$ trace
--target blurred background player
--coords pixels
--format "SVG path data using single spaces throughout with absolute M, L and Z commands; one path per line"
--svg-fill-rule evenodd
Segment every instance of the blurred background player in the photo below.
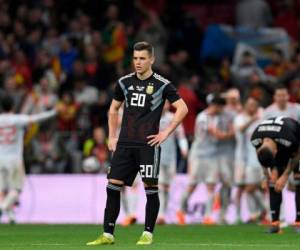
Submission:
M 161 157 L 160 164 L 159 183 L 160 193 L 159 191 L 160 202 L 160 206 L 157 223 L 160 224 L 165 224 L 166 222 L 165 216 L 169 199 L 169 193 L 170 185 L 176 173 L 177 152 L 176 141 L 177 140 L 181 155 L 185 159 L 188 153 L 188 142 L 184 132 L 183 126 L 180 124 L 172 134 L 168 138 L 168 139 L 161 144 Z M 166 101 L 160 122 L 160 130 L 164 130 L 172 121 L 174 114 L 169 111 L 170 107 L 170 102 Z
M 255 150 L 250 141 L 252 133 L 259 123 L 263 115 L 263 109 L 259 107 L 258 101 L 252 97 L 248 97 L 245 103 L 243 112 L 237 115 L 234 120 L 234 126 L 236 142 L 235 155 L 235 169 L 234 173 L 235 183 L 238 188 L 236 196 L 237 222 L 241 222 L 241 199 L 243 191 L 247 193 L 246 197 L 249 211 L 250 211 L 250 221 L 256 222 L 259 217 L 263 219 L 266 213 L 266 207 L 264 201 L 264 197 L 260 190 L 260 186 L 263 174 L 260 164 L 258 161 Z
M 263 184 L 264 187 L 269 189 L 270 197 L 270 205 L 272 221 L 269 231 L 269 233 L 281 233 L 279 218 L 280 212 L 280 208 L 282 201 L 282 191 L 285 186 L 292 171 L 297 174 L 299 174 L 299 167 L 300 153 L 299 148 L 300 128 L 300 124 L 293 119 L 280 116 L 264 120 L 256 128 L 251 137 L 251 141 L 256 150 L 259 161 L 262 166 L 265 177 Z M 295 203 L 296 201 L 296 214 L 295 225 L 298 233 L 300 226 L 300 186 L 296 186 Z
M 218 182 L 218 161 L 216 156 L 218 152 L 218 144 L 220 136 L 220 132 L 217 128 L 218 116 L 223 111 L 225 104 L 225 100 L 218 95 L 210 94 L 207 98 L 208 107 L 197 115 L 195 127 L 195 138 L 192 144 L 188 159 L 188 171 L 189 183 L 181 198 L 180 208 L 177 212 L 178 224 L 186 224 L 185 215 L 188 208 L 188 200 L 196 188 L 199 183 L 203 182 L 206 184 L 207 192 L 207 197 L 206 206 L 203 222 L 205 224 L 213 224 L 214 222 L 211 216 L 213 207 L 215 187 Z
M 275 88 L 273 98 L 273 103 L 265 109 L 264 114 L 264 119 L 267 119 L 273 117 L 277 117 L 282 116 L 291 118 L 299 122 L 300 122 L 300 104 L 296 103 L 289 102 L 290 96 L 288 90 L 285 86 L 281 85 L 280 85 Z
M 218 173 L 221 183 L 221 187 L 219 193 L 219 198 L 221 210 L 220 211 L 220 223 L 227 223 L 226 218 L 226 212 L 231 200 L 231 188 L 233 180 L 234 164 L 234 158 L 235 142 L 233 125 L 234 117 L 240 113 L 242 109 L 240 98 L 240 94 L 238 89 L 232 88 L 225 93 L 225 97 L 226 103 L 225 107 L 219 115 L 217 125 L 218 145 L 217 143 L 218 149 L 217 155 L 218 161 Z
M 0 153 L 1 157 L 0 162 L 0 217 L 2 213 L 7 213 L 9 217 L 10 222 L 14 223 L 13 205 L 18 201 L 19 195 L 22 189 L 25 175 L 23 159 L 24 133 L 26 126 L 30 124 L 30 123 L 41 122 L 50 118 L 56 115 L 56 111 L 54 110 L 47 111 L 39 114 L 31 115 L 26 115 L 14 114 L 14 103 L 12 98 L 7 95 L 2 98 L 2 114 L 0 114 Z

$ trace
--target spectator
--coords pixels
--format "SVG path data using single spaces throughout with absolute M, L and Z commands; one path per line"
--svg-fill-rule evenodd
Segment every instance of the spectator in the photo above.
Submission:
M 86 172 L 101 172 L 103 173 L 107 171 L 107 167 L 109 166 L 109 153 L 108 148 L 106 142 L 106 135 L 104 129 L 101 127 L 96 127 L 93 131 L 93 136 L 92 138 L 85 141 L 83 148 L 83 154 L 85 159 L 83 161 L 83 170 Z

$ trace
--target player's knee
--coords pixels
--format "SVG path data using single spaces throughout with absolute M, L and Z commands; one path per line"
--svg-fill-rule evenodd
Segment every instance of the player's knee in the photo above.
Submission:
M 120 185 L 124 185 L 124 181 L 113 179 L 109 179 L 109 182 L 112 184 Z
M 257 186 L 253 184 L 250 184 L 245 187 L 246 192 L 251 193 L 253 193 L 257 188 Z
M 158 189 L 158 184 L 157 183 L 147 182 L 148 181 L 144 182 L 144 187 L 147 188 L 156 188 L 157 187 Z

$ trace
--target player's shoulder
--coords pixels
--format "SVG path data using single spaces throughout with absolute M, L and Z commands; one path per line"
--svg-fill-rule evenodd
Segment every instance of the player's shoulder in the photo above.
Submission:
M 130 73 L 119 78 L 118 81 L 119 83 L 123 83 L 123 84 L 128 81 L 134 79 L 135 79 L 136 75 L 135 77 L 135 72 L 131 72 L 133 73 Z
M 275 103 L 273 103 L 271 104 L 265 108 L 264 112 L 265 114 L 268 113 L 273 112 L 278 109 L 277 108 L 277 107 Z
M 201 112 L 197 114 L 196 119 L 198 121 L 206 121 L 208 119 L 209 115 L 207 111 L 205 110 L 201 111 Z
M 298 103 L 289 102 L 288 104 L 288 108 L 291 109 L 296 109 L 296 110 L 300 109 L 300 104 Z
M 171 83 L 171 81 L 166 78 L 155 72 L 154 72 L 152 76 L 152 78 L 155 82 L 160 84 L 163 85 L 167 85 Z

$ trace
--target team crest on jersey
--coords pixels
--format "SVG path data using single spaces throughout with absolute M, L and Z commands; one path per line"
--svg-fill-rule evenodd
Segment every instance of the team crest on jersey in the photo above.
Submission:
M 153 83 L 149 83 L 149 84 L 146 89 L 146 93 L 150 95 L 151 94 L 154 92 L 154 88 Z

